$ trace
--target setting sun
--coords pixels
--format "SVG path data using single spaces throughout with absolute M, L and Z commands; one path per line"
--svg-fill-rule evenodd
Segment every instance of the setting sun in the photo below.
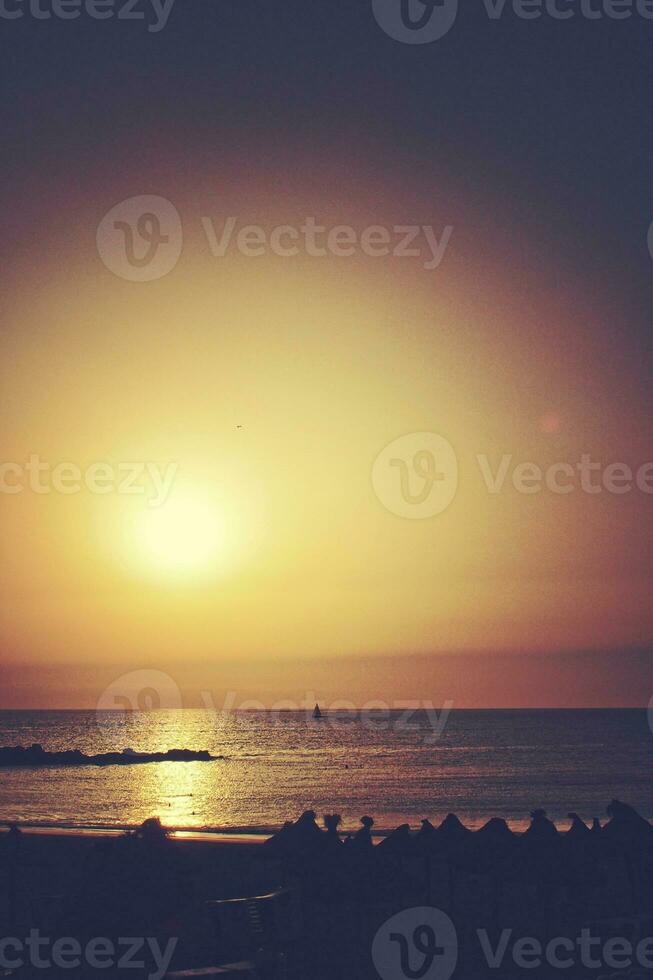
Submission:
M 225 538 L 222 519 L 216 504 L 198 494 L 181 493 L 177 496 L 173 490 L 170 498 L 159 508 L 145 509 L 138 515 L 137 548 L 139 562 L 149 565 L 153 570 L 181 574 L 206 569 L 218 563 L 224 555 Z

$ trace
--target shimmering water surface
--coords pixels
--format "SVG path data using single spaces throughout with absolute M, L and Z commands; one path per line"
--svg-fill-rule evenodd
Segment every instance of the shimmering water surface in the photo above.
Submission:
M 413 714 L 408 723 L 400 711 L 390 715 L 338 713 L 314 723 L 305 713 L 223 712 L 196 710 L 160 710 L 145 712 L 41 711 L 0 712 L 0 746 L 39 743 L 49 750 L 79 748 L 88 753 L 122 750 L 161 751 L 176 747 L 207 749 L 225 759 L 209 763 L 166 763 L 121 767 L 33 770 L 0 770 L 0 819 L 81 826 L 131 825 L 157 814 L 169 826 L 269 829 L 307 809 L 342 813 L 345 827 L 354 827 L 363 813 L 376 817 L 376 829 L 387 829 L 405 821 L 417 825 L 423 816 L 435 820 L 452 811 L 473 826 L 496 814 L 520 827 L 534 807 L 541 806 L 560 821 L 573 809 L 586 818 L 603 814 L 613 796 L 633 804 L 649 819 L 653 818 L 652 736 L 645 710 L 452 711 L 439 738 L 434 741 L 432 724 L 425 713 Z

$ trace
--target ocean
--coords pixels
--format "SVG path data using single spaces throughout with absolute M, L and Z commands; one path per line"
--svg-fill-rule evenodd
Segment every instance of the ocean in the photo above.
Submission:
M 205 749 L 224 758 L 211 763 L 160 763 L 121 767 L 31 770 L 0 769 L 0 821 L 19 821 L 51 826 L 116 827 L 136 824 L 156 815 L 169 827 L 267 832 L 307 810 L 342 814 L 344 829 L 354 829 L 363 814 L 374 816 L 375 830 L 384 831 L 406 822 L 417 827 L 426 816 L 434 823 L 453 811 L 470 826 L 479 826 L 492 815 L 506 818 L 516 830 L 526 825 L 530 811 L 539 806 L 563 825 L 570 810 L 584 818 L 603 817 L 612 797 L 634 805 L 648 819 L 653 818 L 652 735 L 646 710 L 451 710 L 441 731 L 427 713 L 332 712 L 316 723 L 304 712 L 161 710 L 139 712 L 51 711 L 0 711 L 0 746 L 39 743 L 47 750 L 78 748 L 88 753 L 122 750 L 161 751 L 171 748 Z

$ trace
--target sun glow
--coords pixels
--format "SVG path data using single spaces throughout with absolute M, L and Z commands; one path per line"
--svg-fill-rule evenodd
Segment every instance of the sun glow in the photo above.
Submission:
M 176 675 L 179 651 L 196 666 L 196 689 L 211 689 L 216 661 L 232 672 L 227 686 L 257 698 L 300 682 L 279 672 L 279 661 L 313 661 L 302 684 L 311 686 L 321 657 L 385 654 L 572 650 L 642 645 L 651 632 L 650 582 L 645 575 L 622 575 L 634 555 L 644 570 L 646 500 L 603 494 L 518 494 L 508 476 L 500 493 L 490 492 L 476 460 L 481 453 L 495 477 L 504 455 L 544 467 L 582 457 L 622 460 L 627 431 L 629 458 L 647 460 L 646 413 L 637 405 L 596 409 L 596 389 L 620 381 L 589 336 L 571 344 L 582 296 L 572 302 L 504 271 L 521 267 L 512 253 L 498 256 L 496 276 L 487 256 L 452 251 L 438 276 L 414 262 L 363 256 L 359 259 L 226 255 L 218 260 L 198 235 L 188 241 L 179 270 L 143 288 L 97 272 L 97 256 L 57 238 L 46 275 L 27 269 L 12 300 L 12 332 L 2 341 L 3 459 L 24 461 L 36 450 L 47 461 L 73 461 L 85 471 L 98 461 L 113 465 L 150 461 L 139 491 L 95 492 L 3 495 L 0 519 L 4 540 L 0 584 L 7 597 L 0 624 L 3 657 L 30 657 L 60 671 L 56 695 L 43 683 L 43 703 L 92 704 L 115 675 L 105 665 L 143 663 Z M 401 436 L 438 433 L 453 446 L 460 468 L 458 489 L 448 509 L 426 520 L 401 519 L 377 494 L 371 478 L 375 459 Z M 342 216 L 360 229 L 412 213 L 417 199 L 392 190 L 374 200 L 344 187 L 323 204 L 324 221 L 334 227 Z M 462 692 L 468 703 L 522 704 L 560 699 L 498 671 L 491 693 L 488 667 L 477 696 Z M 315 208 L 312 183 L 305 195 L 282 200 L 262 189 L 252 205 L 252 220 L 272 229 Z M 350 667 L 348 696 L 365 702 L 370 696 L 367 668 Z M 216 207 L 216 229 L 223 214 L 243 214 L 238 183 Z M 73 702 L 65 666 L 72 662 L 86 665 Z M 179 206 L 202 226 L 198 206 L 163 183 Z M 567 703 L 602 703 L 578 682 Z M 18 685 L 9 701 L 33 706 L 33 690 Z M 452 672 L 433 681 L 444 698 L 455 685 Z M 467 228 L 474 217 L 457 204 L 451 221 Z M 543 663 L 542 671 L 557 684 L 559 668 Z M 406 674 L 406 698 L 419 666 Z M 400 669 L 386 683 L 398 691 Z M 98 217 L 89 207 L 87 227 Z
M 197 494 L 186 493 L 178 496 L 173 492 L 171 496 L 161 507 L 146 509 L 140 514 L 137 532 L 140 558 L 163 572 L 184 573 L 206 569 L 217 564 L 224 555 L 226 538 L 222 519 L 216 503 Z

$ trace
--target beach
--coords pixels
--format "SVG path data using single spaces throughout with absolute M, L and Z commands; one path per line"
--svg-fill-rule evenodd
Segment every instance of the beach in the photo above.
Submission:
M 413 728 L 383 725 L 376 714 L 341 712 L 315 722 L 304 713 L 174 711 L 128 712 L 0 712 L 1 745 L 27 747 L 5 752 L 0 791 L 0 908 L 4 941 L 24 944 L 34 930 L 52 945 L 65 938 L 85 949 L 102 939 L 115 950 L 115 976 L 162 978 L 167 973 L 259 958 L 255 976 L 302 980 L 404 980 L 393 935 L 410 947 L 417 929 L 455 931 L 459 980 L 494 977 L 477 938 L 486 930 L 494 943 L 499 928 L 541 943 L 593 929 L 605 932 L 617 915 L 626 930 L 640 932 L 653 904 L 653 802 L 649 774 L 650 729 L 647 711 L 452 711 L 436 740 L 428 714 L 417 714 Z M 118 970 L 120 940 L 130 936 L 150 943 L 141 973 Z M 86 979 L 98 973 L 92 961 L 78 975 L 62 969 L 37 970 L 34 977 Z M 518 962 L 502 963 L 502 977 L 522 977 Z M 610 798 L 635 804 L 636 812 Z
M 0 833 L 1 905 L 4 941 L 29 947 L 28 937 L 37 935 L 45 950 L 65 941 L 87 952 L 101 943 L 117 956 L 129 938 L 147 949 L 142 970 L 101 969 L 102 975 L 159 978 L 177 971 L 199 970 L 248 958 L 252 977 L 281 977 L 291 980 L 368 980 L 403 976 L 393 943 L 402 935 L 407 950 L 420 929 L 454 937 L 456 978 L 471 980 L 498 975 L 486 954 L 499 935 L 513 936 L 501 976 L 520 977 L 520 939 L 548 950 L 551 943 L 583 943 L 591 936 L 596 949 L 609 948 L 615 936 L 641 950 L 653 931 L 653 827 L 629 806 L 613 801 L 604 820 L 590 828 L 577 817 L 557 828 L 540 809 L 533 812 L 527 831 L 516 835 L 497 817 L 473 832 L 451 814 L 437 828 L 425 820 L 418 832 L 405 825 L 380 838 L 371 837 L 371 821 L 364 820 L 355 835 L 339 834 L 337 818 L 326 817 L 323 830 L 309 811 L 270 838 L 198 833 L 166 833 L 155 819 L 128 833 L 112 829 L 16 828 Z M 53 967 L 19 971 L 16 977 L 87 977 L 97 975 L 87 962 L 81 973 Z M 545 957 L 538 977 L 557 977 L 556 967 Z M 576 976 L 599 976 L 583 963 Z
M 174 847 L 192 866 L 192 875 L 197 884 L 198 892 L 204 899 L 233 897 L 245 894 L 254 894 L 278 883 L 269 862 L 260 860 L 260 845 L 268 838 L 258 835 L 206 834 L 191 832 L 172 832 L 170 837 Z M 75 888 L 82 870 L 90 854 L 100 845 L 113 842 L 125 835 L 127 829 L 96 828 L 80 829 L 56 827 L 21 827 L 24 851 L 27 856 L 25 863 L 25 887 L 37 906 L 50 896 L 63 894 Z M 0 828 L 0 842 L 7 833 L 7 828 Z

